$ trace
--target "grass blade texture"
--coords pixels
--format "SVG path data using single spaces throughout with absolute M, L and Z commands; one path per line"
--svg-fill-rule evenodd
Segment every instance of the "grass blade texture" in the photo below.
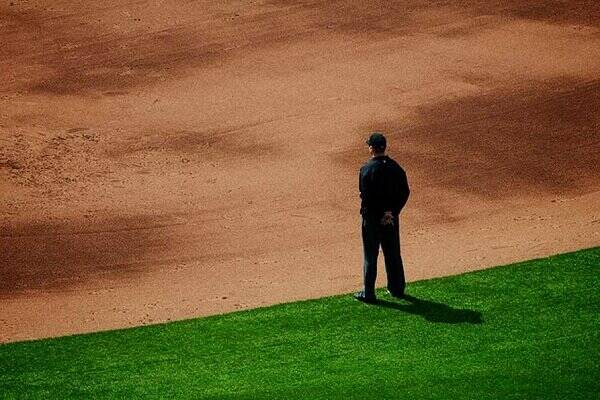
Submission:
M 485 399 L 593 399 L 600 393 L 600 247 L 476 272 L 408 284 L 408 300 L 396 300 L 379 291 L 379 304 L 366 305 L 344 295 L 161 325 L 5 345 L 0 346 L 0 398 L 113 398 L 276 399 Z

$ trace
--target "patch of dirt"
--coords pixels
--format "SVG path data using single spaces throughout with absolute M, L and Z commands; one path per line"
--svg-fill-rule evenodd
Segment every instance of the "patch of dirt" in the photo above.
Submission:
M 391 144 L 390 148 L 405 164 L 406 168 L 420 175 L 430 185 L 457 192 L 466 192 L 479 196 L 493 198 L 505 198 L 526 196 L 569 196 L 586 194 L 598 190 L 599 183 L 597 172 L 600 168 L 600 112 L 600 80 L 578 81 L 568 80 L 537 82 L 535 86 L 524 90 L 509 88 L 490 91 L 480 95 L 463 97 L 419 106 L 408 120 L 370 123 L 361 130 L 390 132 Z M 336 156 L 350 165 L 355 164 L 364 157 L 364 144 L 358 143 L 354 150 L 349 149 Z
M 600 11 L 595 1 L 450 1 L 314 0 L 148 1 L 16 1 L 0 5 L 0 338 L 4 342 L 163 322 L 357 290 L 361 286 L 362 264 L 357 173 L 368 154 L 364 140 L 373 129 L 388 134 L 390 155 L 406 168 L 413 191 L 401 222 L 402 250 L 409 282 L 599 245 L 600 179 L 598 162 L 600 129 Z
M 166 250 L 172 245 L 167 232 L 169 228 L 182 224 L 175 219 L 150 215 L 125 218 L 114 218 L 98 221 L 92 215 L 88 215 L 78 222 L 48 223 L 6 226 L 0 226 L 0 298 L 7 298 L 37 291 L 69 291 L 78 285 L 98 279 L 108 274 L 112 276 L 130 277 L 143 273 L 149 263 L 159 266 Z

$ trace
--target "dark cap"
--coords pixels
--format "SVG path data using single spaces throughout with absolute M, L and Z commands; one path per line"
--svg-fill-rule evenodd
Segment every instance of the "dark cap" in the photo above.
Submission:
M 382 148 L 386 146 L 386 140 L 385 136 L 381 133 L 377 132 L 373 132 L 370 136 L 366 142 L 369 146 L 377 147 L 378 148 Z

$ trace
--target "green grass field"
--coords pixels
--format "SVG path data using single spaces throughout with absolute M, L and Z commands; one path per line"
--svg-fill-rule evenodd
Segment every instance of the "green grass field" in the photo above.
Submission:
M 174 323 L 0 346 L 0 398 L 134 398 L 139 397 L 213 399 L 484 399 L 594 399 L 600 396 L 600 252 L 600 247 L 457 276 L 412 283 L 409 287 L 410 300 L 393 300 L 380 292 L 380 304 L 364 305 L 345 295 Z

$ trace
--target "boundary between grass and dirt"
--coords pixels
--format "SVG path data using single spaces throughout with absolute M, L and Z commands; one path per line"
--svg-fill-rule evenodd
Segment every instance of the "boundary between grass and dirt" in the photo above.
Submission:
M 346 294 L 163 324 L 0 345 L 0 398 L 71 398 L 162 397 L 219 399 L 294 398 L 326 399 L 345 398 L 543 398 L 582 399 L 593 398 L 600 388 L 600 247 L 583 250 L 441 278 L 436 278 L 410 283 L 406 300 L 392 299 L 380 288 L 378 304 L 364 305 Z

